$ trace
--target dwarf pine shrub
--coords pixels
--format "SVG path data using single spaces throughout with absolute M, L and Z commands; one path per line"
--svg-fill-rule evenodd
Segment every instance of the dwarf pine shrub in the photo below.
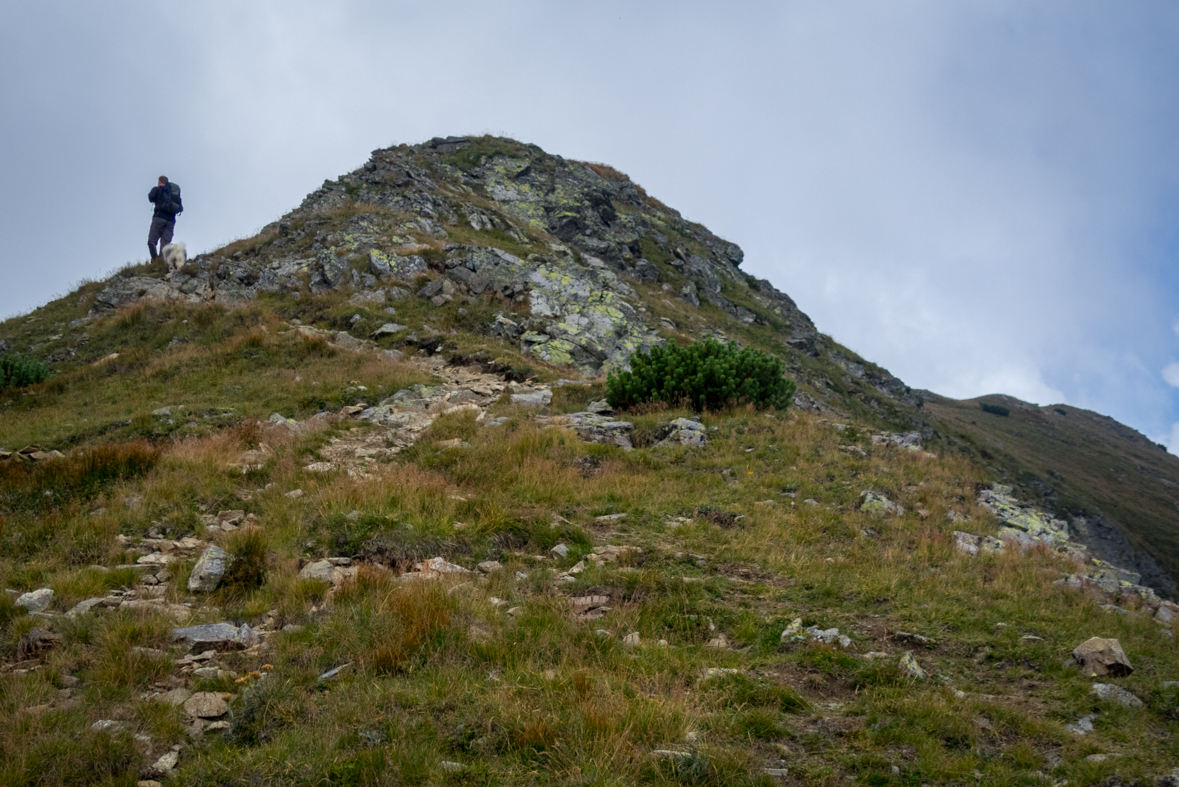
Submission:
M 7 388 L 19 388 L 46 381 L 50 374 L 50 369 L 48 364 L 16 354 L 11 353 L 0 356 L 0 390 Z
M 985 402 L 980 402 L 980 409 L 985 412 L 1003 417 L 1008 417 L 1010 414 L 1010 410 L 1007 406 L 993 404 Z
M 780 359 L 755 349 L 738 349 L 709 338 L 684 347 L 672 345 L 652 348 L 650 353 L 638 352 L 630 357 L 631 371 L 611 372 L 608 378 L 606 400 L 612 408 L 624 408 L 643 403 L 664 402 L 673 405 L 687 404 L 697 411 L 720 408 L 735 402 L 782 408 L 788 407 L 796 390 L 796 383 L 783 377 L 784 365 Z

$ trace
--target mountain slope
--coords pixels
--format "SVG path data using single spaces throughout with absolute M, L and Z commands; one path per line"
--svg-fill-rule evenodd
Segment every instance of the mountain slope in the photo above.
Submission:
M 1078 538 L 1100 557 L 1143 574 L 1144 582 L 1173 598 L 1177 592 L 1174 577 L 1179 576 L 1179 459 L 1137 432 L 1105 416 L 1065 405 L 1034 406 L 1006 396 L 990 396 L 962 402 L 936 396 L 926 399 L 926 407 L 939 427 L 968 446 L 971 452 L 997 471 L 995 479 L 1018 485 L 1024 498 L 1069 517 Z M 982 411 L 981 404 L 989 404 L 995 412 Z
M 455 138 L 377 151 L 363 168 L 328 183 L 259 235 L 197 257 L 176 273 L 148 265 L 128 269 L 0 325 L 2 348 L 53 362 L 50 381 L 0 396 L 0 508 L 0 785 L 132 784 L 144 777 L 184 784 L 941 784 L 1154 779 L 1179 762 L 1179 660 L 1170 623 L 1179 611 L 1114 567 L 1096 565 L 1047 517 L 986 483 L 1004 476 L 973 453 L 953 402 L 935 422 L 916 391 L 822 335 L 783 293 L 740 272 L 741 251 L 653 199 L 610 167 L 571 162 L 508 139 Z M 603 408 L 604 374 L 643 347 L 712 336 L 780 355 L 801 385 L 795 408 L 772 412 L 739 405 L 703 414 L 658 405 L 618 414 Z M 1063 662 L 1090 637 L 1116 638 L 1130 664 L 1099 678 Z

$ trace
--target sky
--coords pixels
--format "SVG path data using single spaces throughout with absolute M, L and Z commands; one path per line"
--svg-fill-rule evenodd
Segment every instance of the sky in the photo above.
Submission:
M 504 134 L 569 158 L 604 162 L 624 171 L 653 195 L 746 250 L 744 268 L 788 293 L 825 333 L 914 386 L 961 399 L 999 392 L 1040 404 L 1066 403 L 1112 416 L 1179 452 L 1179 4 L 1171 0 L 1114 2 L 1011 0 L 830 0 L 729 3 L 645 0 L 452 2 L 334 1 L 79 2 L 4 0 L 0 16 L 0 318 L 22 313 L 145 256 L 151 209 L 145 195 L 161 173 L 182 184 L 186 210 L 176 226 L 191 255 L 258 231 L 323 183 L 363 164 L 373 149 L 454 134 Z

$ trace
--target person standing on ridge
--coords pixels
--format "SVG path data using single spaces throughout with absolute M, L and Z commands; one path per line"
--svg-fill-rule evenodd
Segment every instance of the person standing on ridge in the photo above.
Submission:
M 183 211 L 179 186 L 164 176 L 159 176 L 158 185 L 150 190 L 148 197 L 155 207 L 148 237 L 149 261 L 155 260 L 162 253 L 164 246 L 172 242 L 176 216 Z M 157 241 L 160 247 L 157 251 Z

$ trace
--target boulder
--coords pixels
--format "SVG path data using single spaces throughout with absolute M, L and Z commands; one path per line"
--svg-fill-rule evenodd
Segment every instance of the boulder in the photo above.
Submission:
M 188 580 L 187 587 L 190 592 L 210 592 L 216 589 L 225 574 L 228 556 L 224 549 L 215 545 L 210 545 L 204 551 L 195 565 Z
M 26 609 L 31 614 L 43 612 L 48 609 L 52 601 L 55 592 L 47 587 L 21 594 L 16 600 L 15 604 Z
M 1073 659 L 1086 675 L 1095 676 L 1111 675 L 1116 676 L 1128 676 L 1134 671 L 1118 639 L 1094 637 L 1082 643 L 1075 648 L 1072 654 Z

